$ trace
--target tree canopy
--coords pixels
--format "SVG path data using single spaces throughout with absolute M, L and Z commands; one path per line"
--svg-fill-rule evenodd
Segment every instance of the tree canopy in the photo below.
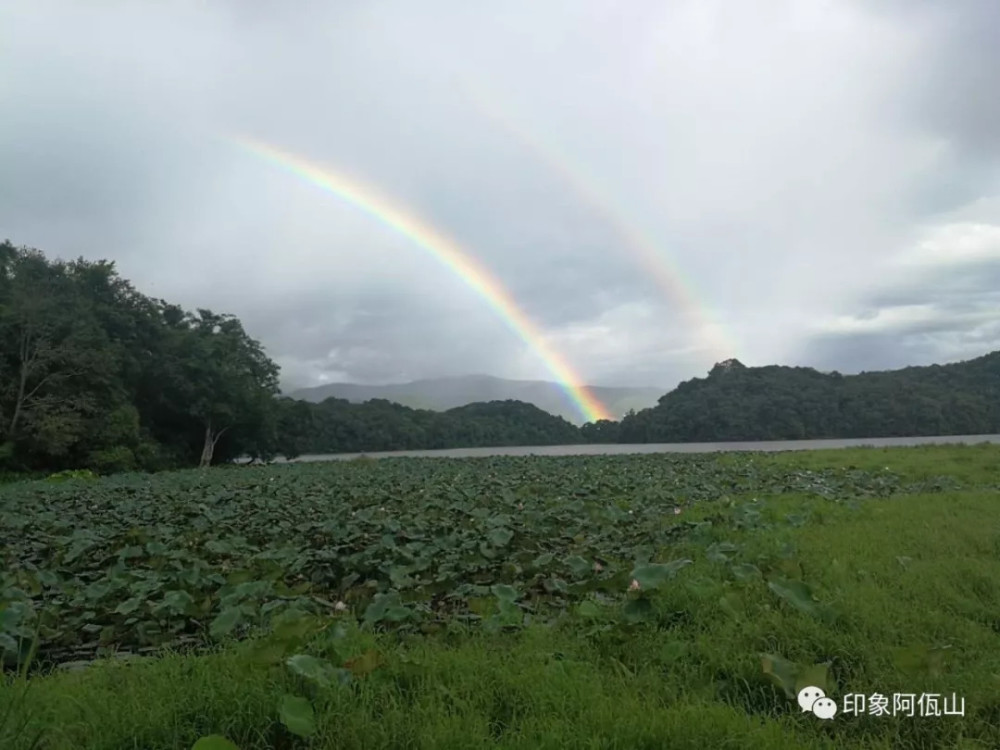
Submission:
M 231 435 L 231 447 L 252 443 L 276 394 L 278 369 L 235 318 L 200 309 L 194 315 L 164 301 L 145 297 L 119 276 L 111 262 L 49 261 L 40 252 L 3 243 L 0 249 L 0 454 L 10 468 L 88 467 L 103 470 L 167 467 L 196 461 L 208 465 L 222 436 Z
M 716 365 L 707 377 L 688 380 L 660 399 L 657 406 L 626 416 L 619 425 L 618 440 L 625 443 L 656 442 L 704 442 L 995 434 L 1000 432 L 1000 351 L 966 362 L 851 375 L 819 372 L 811 368 L 775 366 L 749 368 L 734 359 Z

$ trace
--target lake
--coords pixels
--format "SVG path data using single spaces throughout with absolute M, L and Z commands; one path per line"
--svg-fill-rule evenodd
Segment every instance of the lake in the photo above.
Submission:
M 461 458 L 473 457 L 538 455 L 543 456 L 608 455 L 661 453 L 701 453 L 747 451 L 765 451 L 769 452 L 832 449 L 867 446 L 880 447 L 911 446 L 929 444 L 957 444 L 1000 443 L 1000 435 L 906 437 L 752 442 L 652 444 L 596 444 L 468 448 L 312 455 L 297 457 L 291 462 L 308 462 L 356 459 L 361 456 L 372 458 L 407 457 Z

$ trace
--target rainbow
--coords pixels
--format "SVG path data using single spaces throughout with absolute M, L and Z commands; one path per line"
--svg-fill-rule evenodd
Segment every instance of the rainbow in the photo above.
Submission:
M 506 324 L 543 362 L 586 422 L 613 418 L 605 405 L 597 399 L 561 355 L 552 349 L 539 329 L 523 311 L 502 284 L 461 247 L 427 224 L 395 207 L 387 200 L 354 179 L 245 136 L 229 136 L 229 140 L 251 153 L 324 190 L 328 191 L 414 243 L 446 267 L 489 304 Z
M 559 174 L 592 209 L 613 227 L 662 292 L 694 322 L 708 348 L 718 361 L 739 356 L 738 348 L 720 324 L 716 322 L 707 305 L 700 304 L 695 285 L 684 273 L 677 263 L 662 251 L 654 240 L 637 228 L 636 223 L 627 218 L 628 212 L 601 189 L 598 180 L 590 177 L 555 145 L 534 135 L 499 107 L 491 103 L 491 99 L 480 93 L 482 87 L 475 87 L 466 82 L 459 82 L 459 87 L 476 110 L 511 136 L 550 169 Z

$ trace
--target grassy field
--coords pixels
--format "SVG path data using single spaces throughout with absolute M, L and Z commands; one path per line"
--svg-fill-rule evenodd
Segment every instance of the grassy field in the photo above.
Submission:
M 511 457 L 480 459 L 395 459 L 22 483 L 0 487 L 0 646 L 8 669 L 0 691 L 0 748 L 192 748 L 225 748 L 949 748 L 996 748 L 1000 739 L 1000 447 L 984 445 L 699 456 Z M 828 722 L 800 709 L 795 694 L 808 684 L 819 685 L 843 709 L 848 694 L 889 696 L 889 716 L 839 714 Z M 894 693 L 964 698 L 964 715 L 891 715 Z

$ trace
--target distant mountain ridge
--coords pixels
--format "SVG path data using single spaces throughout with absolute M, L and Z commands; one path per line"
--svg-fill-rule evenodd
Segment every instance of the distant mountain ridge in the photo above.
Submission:
M 1000 355 L 999 351 L 962 362 L 847 375 L 804 367 L 777 366 L 747 367 L 735 359 L 717 363 L 706 377 L 689 379 L 658 398 L 655 406 L 637 409 L 619 421 L 597 421 L 582 426 L 557 416 L 524 397 L 563 399 L 556 383 L 513 381 L 522 399 L 497 398 L 512 382 L 483 376 L 417 381 L 424 391 L 403 385 L 378 387 L 346 386 L 356 401 L 329 396 L 338 385 L 309 389 L 307 395 L 321 403 L 279 398 L 278 440 L 294 454 L 516 445 L 548 445 L 586 443 L 683 443 L 1000 434 Z M 625 394 L 659 389 L 594 389 L 610 403 Z M 422 409 L 398 403 L 416 394 L 439 409 Z M 475 398 L 483 400 L 445 409 L 441 405 Z
M 353 383 L 334 383 L 295 390 L 287 394 L 291 398 L 317 403 L 331 397 L 359 403 L 374 399 L 383 399 L 413 408 L 444 411 L 474 403 L 512 400 L 532 404 L 542 410 L 578 425 L 584 422 L 560 384 L 548 381 L 520 380 L 507 379 L 486 375 L 469 375 L 418 380 L 400 384 L 378 385 L 365 385 Z M 667 389 L 659 387 L 623 387 L 591 386 L 589 391 L 609 409 L 614 419 L 618 420 L 631 409 L 638 410 L 654 406 Z

